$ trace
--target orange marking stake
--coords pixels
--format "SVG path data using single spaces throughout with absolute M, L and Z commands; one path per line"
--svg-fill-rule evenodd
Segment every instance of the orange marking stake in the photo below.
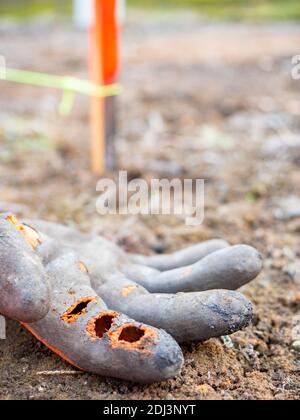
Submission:
M 94 14 L 93 21 L 91 27 L 91 55 L 90 59 L 91 77 L 94 82 L 100 85 L 113 83 L 117 80 L 118 64 L 118 27 L 116 15 L 117 0 L 93 0 Z M 98 174 L 103 174 L 106 169 L 107 163 L 110 168 L 114 166 L 114 154 L 113 139 L 115 132 L 115 98 L 111 97 L 106 99 L 98 98 L 92 98 L 92 105 L 91 121 L 92 125 L 92 170 Z
M 104 106 L 104 102 L 103 98 L 93 97 L 92 99 L 91 116 L 92 143 L 91 152 L 92 171 L 100 175 L 104 173 L 106 168 L 105 159 L 106 148 L 105 141 L 105 129 Z M 103 36 L 102 27 L 102 0 L 93 0 L 94 4 L 94 8 L 93 19 L 90 32 L 91 36 L 90 57 L 90 65 L 91 77 L 94 82 L 100 85 L 103 85 L 102 61 L 102 34 Z

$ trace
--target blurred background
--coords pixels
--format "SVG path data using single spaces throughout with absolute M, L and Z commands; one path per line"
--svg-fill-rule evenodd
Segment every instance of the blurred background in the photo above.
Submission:
M 172 8 L 180 8 L 178 9 L 190 8 L 195 10 L 206 16 L 213 18 L 228 19 L 251 19 L 256 20 L 261 19 L 276 20 L 289 19 L 300 19 L 299 2 L 296 0 L 232 0 L 138 0 L 126 0 L 129 7 L 166 10 Z M 63 14 L 67 15 L 72 13 L 72 0 L 66 0 L 62 1 L 56 0 L 44 0 L 40 1 L 36 0 L 1 0 L 0 13 L 8 15 L 22 17 L 37 15 L 43 13 L 58 14 Z
M 252 327 L 235 335 L 227 346 L 216 340 L 184 349 L 187 362 L 182 377 L 163 385 L 140 387 L 83 375 L 78 378 L 56 377 L 45 380 L 36 376 L 36 371 L 65 369 L 65 364 L 35 342 L 31 336 L 12 323 L 13 334 L 0 346 L 0 398 L 151 398 L 298 399 L 300 390 L 299 375 L 299 354 L 291 334 L 295 317 L 299 313 L 300 255 L 300 80 L 292 79 L 292 57 L 300 54 L 300 2 L 294 0 L 127 0 L 127 15 L 121 31 L 121 58 L 120 81 L 124 89 L 118 100 L 118 129 L 116 143 L 120 168 L 128 170 L 131 177 L 142 177 L 148 181 L 155 177 L 206 178 L 206 215 L 204 225 L 188 229 L 180 217 L 98 216 L 95 209 L 97 177 L 90 172 L 89 155 L 90 132 L 89 125 L 90 99 L 77 94 L 74 110 L 66 117 L 58 113 L 62 92 L 56 90 L 0 81 L 0 210 L 12 210 L 21 216 L 45 218 L 101 233 L 133 252 L 169 252 L 198 241 L 220 237 L 235 243 L 246 243 L 256 246 L 265 257 L 265 270 L 260 278 L 243 291 L 255 304 L 255 319 Z M 85 30 L 73 24 L 71 1 L 0 0 L 0 53 L 9 67 L 88 78 L 88 38 Z

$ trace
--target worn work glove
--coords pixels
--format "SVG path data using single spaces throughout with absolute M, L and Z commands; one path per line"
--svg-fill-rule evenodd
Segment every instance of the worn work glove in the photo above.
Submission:
M 6 302 L 0 302 L 0 312 L 22 322 L 40 340 L 70 363 L 85 371 L 144 383 L 158 381 L 174 377 L 180 373 L 183 362 L 182 352 L 177 343 L 205 340 L 233 333 L 247 326 L 252 318 L 252 305 L 243 295 L 234 291 L 254 279 L 262 270 L 262 260 L 256 249 L 243 245 L 231 247 L 222 240 L 209 241 L 171 255 L 148 257 L 127 254 L 110 241 L 93 234 L 83 234 L 63 226 L 41 221 L 31 221 L 21 224 L 12 216 L 5 216 L 2 225 L 17 237 L 23 236 L 24 247 L 39 258 L 45 274 L 41 275 L 36 291 L 47 281 L 50 285 L 50 309 L 46 316 L 37 313 L 38 322 L 28 323 L 25 316 L 6 311 Z M 9 264 L 6 271 L 0 278 L 0 290 L 4 287 L 5 277 L 11 268 Z M 26 292 L 29 297 L 35 286 L 31 283 Z M 16 300 L 20 292 L 15 289 Z

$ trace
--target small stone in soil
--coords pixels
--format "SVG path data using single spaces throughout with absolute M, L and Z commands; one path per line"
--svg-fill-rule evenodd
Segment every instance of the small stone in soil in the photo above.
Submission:
M 291 264 L 284 269 L 284 273 L 290 276 L 291 279 L 294 280 L 295 283 L 300 284 L 300 262 L 296 262 L 296 263 Z
M 291 346 L 292 349 L 298 352 L 300 352 L 300 340 L 296 340 L 298 341 L 293 342 Z
M 222 341 L 224 346 L 229 349 L 233 349 L 234 348 L 234 344 L 231 338 L 232 337 L 227 336 L 223 336 L 222 338 L 221 336 L 221 341 Z
M 288 220 L 300 217 L 300 200 L 298 197 L 294 196 L 291 196 L 277 200 L 276 205 L 276 207 L 274 211 L 274 216 L 279 220 Z

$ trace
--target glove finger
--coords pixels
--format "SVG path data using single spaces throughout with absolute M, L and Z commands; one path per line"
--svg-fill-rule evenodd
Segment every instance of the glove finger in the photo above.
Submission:
M 0 313 L 10 318 L 26 322 L 31 322 L 36 321 L 42 318 L 47 314 L 50 304 L 50 300 L 49 287 L 46 274 L 40 258 L 38 256 L 36 249 L 40 239 L 38 233 L 26 225 L 21 225 L 13 215 L 1 215 L 0 221 Z
M 244 245 L 240 245 L 232 247 L 226 248 L 211 254 L 193 265 L 160 273 L 152 269 L 145 267 L 133 265 L 125 266 L 123 270 L 126 276 L 137 282 L 151 292 L 156 293 L 167 293 L 190 292 L 212 290 L 217 289 L 236 290 L 256 278 L 262 269 L 262 257 L 254 248 Z
M 209 241 L 203 242 L 168 255 L 164 254 L 164 255 L 147 256 L 139 255 L 130 255 L 130 259 L 134 264 L 151 267 L 160 271 L 165 271 L 187 266 L 195 263 L 210 254 L 224 248 L 229 247 L 228 243 L 222 240 L 213 240 Z
M 252 318 L 252 305 L 244 296 L 236 292 L 220 290 L 216 291 L 193 293 L 182 293 L 174 295 L 160 294 L 151 294 L 141 286 L 128 279 L 120 273 L 113 276 L 110 281 L 103 284 L 93 286 L 111 308 L 121 311 L 138 320 L 163 329 L 173 336 L 178 343 L 184 342 L 203 341 L 211 338 L 231 334 L 248 326 Z
M 92 373 L 136 382 L 149 383 L 163 380 L 177 376 L 181 370 L 183 362 L 183 355 L 178 345 L 170 335 L 163 331 L 134 321 L 118 312 L 109 310 L 102 299 L 98 296 L 91 286 L 87 268 L 74 253 L 67 253 L 52 261 L 47 267 L 47 273 L 51 281 L 52 299 L 51 309 L 45 318 L 38 322 L 24 325 L 32 334 L 52 350 L 68 362 L 80 369 Z

